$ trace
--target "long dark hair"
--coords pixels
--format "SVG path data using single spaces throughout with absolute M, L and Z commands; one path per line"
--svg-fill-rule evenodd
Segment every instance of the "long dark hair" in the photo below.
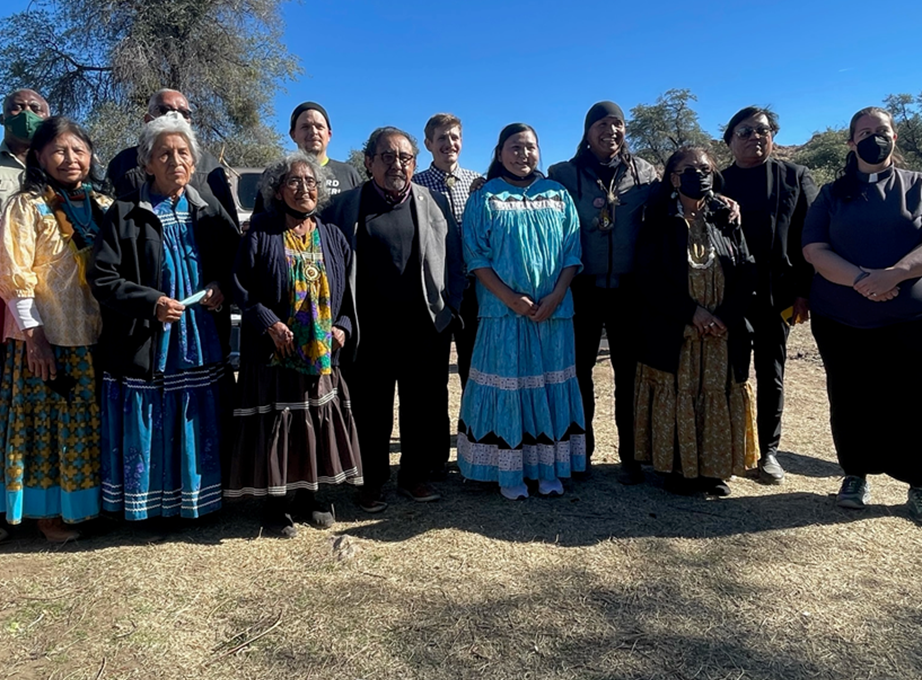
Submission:
M 39 154 L 60 135 L 69 133 L 74 135 L 86 145 L 90 154 L 91 162 L 89 173 L 84 183 L 89 183 L 94 190 L 100 190 L 104 184 L 102 173 L 95 156 L 94 147 L 89 136 L 81 126 L 69 118 L 62 116 L 53 116 L 42 122 L 37 129 L 31 141 L 26 160 L 26 167 L 22 184 L 22 193 L 43 194 L 49 185 L 56 186 L 56 182 L 41 166 L 38 159 Z
M 498 143 L 495 148 L 491 162 L 487 172 L 487 181 L 500 176 L 503 168 L 501 157 L 502 150 L 505 143 L 510 137 L 516 134 L 527 131 L 533 133 L 537 143 L 538 137 L 536 131 L 530 125 L 523 123 L 513 123 L 504 127 L 500 133 Z
M 832 191 L 833 196 L 845 202 L 849 202 L 863 193 L 865 187 L 858 177 L 858 158 L 855 151 L 849 149 L 844 167 L 837 172 L 837 177 L 833 184 Z M 891 113 L 885 109 L 873 105 L 862 109 L 855 113 L 851 119 L 849 127 L 849 141 L 854 141 L 858 121 L 865 115 L 877 115 L 886 119 L 895 133 L 896 125 Z M 895 168 L 903 165 L 903 158 L 895 146 L 892 155 L 892 164 Z

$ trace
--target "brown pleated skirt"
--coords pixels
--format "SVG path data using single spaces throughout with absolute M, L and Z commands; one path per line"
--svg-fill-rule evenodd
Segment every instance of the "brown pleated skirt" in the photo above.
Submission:
M 234 410 L 235 437 L 230 461 L 225 465 L 225 498 L 249 496 L 284 496 L 287 492 L 301 489 L 316 491 L 321 484 L 363 484 L 360 450 L 347 387 L 338 368 L 334 367 L 331 375 L 311 376 L 286 368 L 244 364 L 238 377 L 238 406 Z

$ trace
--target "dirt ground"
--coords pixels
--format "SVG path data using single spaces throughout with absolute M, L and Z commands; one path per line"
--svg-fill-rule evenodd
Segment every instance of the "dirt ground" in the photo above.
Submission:
M 51 549 L 28 524 L 0 549 L 0 678 L 51 679 L 143 678 L 376 680 L 424 678 L 635 679 L 922 679 L 922 530 L 906 517 L 906 486 L 882 477 L 872 480 L 873 505 L 858 513 L 836 509 L 833 498 L 841 479 L 829 436 L 823 371 L 807 328 L 793 333 L 781 461 L 789 473 L 784 486 L 763 486 L 750 479 L 734 479 L 730 498 L 671 497 L 651 471 L 642 485 L 625 488 L 616 482 L 616 438 L 612 422 L 611 373 L 603 355 L 597 367 L 597 467 L 590 481 L 569 484 L 565 497 L 509 503 L 490 487 L 464 482 L 456 472 L 441 487 L 446 498 L 435 504 L 416 504 L 391 494 L 392 506 L 382 515 L 368 517 L 354 507 L 350 488 L 332 492 L 339 523 L 330 532 L 305 528 L 290 542 L 260 536 L 258 501 L 238 503 L 159 542 L 118 524 L 74 545 Z M 453 375 L 453 409 L 457 410 L 458 385 Z

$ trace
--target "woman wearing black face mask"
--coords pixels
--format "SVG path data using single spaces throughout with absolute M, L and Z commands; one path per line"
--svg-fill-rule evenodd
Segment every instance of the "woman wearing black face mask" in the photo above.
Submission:
M 751 387 L 749 383 L 749 333 L 743 314 L 755 290 L 755 267 L 739 226 L 731 223 L 728 206 L 714 197 L 722 180 L 707 149 L 685 147 L 674 153 L 667 162 L 663 183 L 650 205 L 637 242 L 637 285 L 641 297 L 639 363 L 636 380 L 635 419 L 635 457 L 641 461 L 651 461 L 656 471 L 669 474 L 666 487 L 685 494 L 698 490 L 723 497 L 731 492 L 724 480 L 743 474 L 758 461 Z
M 909 484 L 908 509 L 911 517 L 922 524 L 922 458 L 918 451 L 916 422 L 922 409 L 922 396 L 916 386 L 922 378 L 922 173 L 895 168 L 897 135 L 892 116 L 882 108 L 870 107 L 857 112 L 850 122 L 849 152 L 844 170 L 835 182 L 825 186 L 808 213 L 803 232 L 804 255 L 817 271 L 811 291 L 812 329 L 826 369 L 832 435 L 845 476 L 836 501 L 841 508 L 863 508 L 870 498 L 867 475 L 884 473 Z

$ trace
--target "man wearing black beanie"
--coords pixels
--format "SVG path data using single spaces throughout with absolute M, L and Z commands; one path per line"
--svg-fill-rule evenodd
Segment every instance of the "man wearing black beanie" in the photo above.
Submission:
M 606 333 L 614 374 L 615 396 L 615 417 L 618 433 L 618 452 L 621 464 L 617 479 L 624 484 L 640 483 L 644 478 L 640 464 L 634 460 L 633 408 L 636 361 L 633 300 L 632 290 L 635 241 L 643 218 L 643 208 L 652 189 L 658 181 L 655 169 L 647 162 L 630 154 L 625 137 L 625 116 L 620 106 L 611 101 L 601 101 L 589 108 L 584 123 L 584 131 L 573 159 L 549 167 L 548 177 L 564 185 L 574 200 L 580 220 L 583 270 L 570 284 L 574 302 L 574 331 L 576 351 L 576 370 L 582 395 L 587 429 L 587 458 L 592 456 L 595 442 L 592 424 L 595 402 L 592 372 L 597 360 L 603 329 Z
M 355 168 L 350 164 L 330 159 L 326 153 L 332 134 L 332 129 L 327 111 L 320 104 L 313 102 L 303 102 L 296 107 L 290 116 L 290 137 L 304 152 L 314 155 L 322 165 L 328 170 L 327 189 L 331 196 L 351 189 L 360 185 L 362 180 Z

